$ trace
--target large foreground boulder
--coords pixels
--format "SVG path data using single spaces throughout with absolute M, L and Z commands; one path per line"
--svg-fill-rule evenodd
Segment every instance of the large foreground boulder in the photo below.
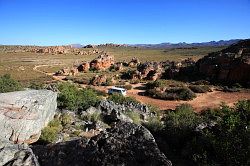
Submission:
M 41 133 L 41 129 L 47 125 L 49 121 L 53 119 L 57 105 L 57 93 L 47 90 L 26 90 L 28 91 L 23 91 L 4 93 L 0 93 L 0 129 L 1 133 L 0 136 L 0 140 L 10 141 L 14 143 L 32 143 L 37 141 Z
M 39 166 L 37 159 L 30 148 L 26 145 L 22 144 L 24 145 L 13 144 L 9 142 L 5 142 L 0 140 L 0 165 L 9 166 Z
M 75 166 L 94 165 L 92 166 L 117 165 L 129 166 L 131 165 L 135 166 L 139 165 L 148 166 L 160 166 L 164 165 L 168 166 L 173 164 L 169 161 L 166 157 L 159 149 L 152 134 L 148 130 L 142 126 L 126 122 L 119 122 L 106 131 L 94 137 L 88 141 L 84 139 L 81 139 L 57 144 L 44 146 L 36 146 L 32 147 L 35 154 L 38 158 L 40 164 L 46 166 L 54 166 L 58 165 L 63 166 L 69 166 L 67 165 Z

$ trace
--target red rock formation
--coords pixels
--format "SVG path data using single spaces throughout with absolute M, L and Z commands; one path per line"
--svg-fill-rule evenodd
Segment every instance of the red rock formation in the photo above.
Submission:
M 132 59 L 128 64 L 129 67 L 137 67 L 140 63 L 139 59 L 135 57 L 133 58 Z
M 113 66 L 114 62 L 114 57 L 112 56 L 110 56 L 106 54 L 102 55 L 99 56 L 99 57 L 95 59 L 90 62 L 90 68 L 96 70 L 105 70 L 111 67 L 112 64 Z
M 238 43 L 231 46 L 219 52 L 211 53 L 198 61 L 197 64 L 200 73 L 201 73 L 213 80 L 216 80 L 226 82 L 233 82 L 246 83 L 250 83 L 250 40 L 243 40 Z
M 107 80 L 107 76 L 105 75 L 99 75 L 101 76 L 96 75 L 91 82 L 91 84 L 95 86 L 100 85 L 101 85 L 105 84 Z
M 90 65 L 88 62 L 84 62 L 77 67 L 77 68 L 79 72 L 85 72 L 89 71 Z

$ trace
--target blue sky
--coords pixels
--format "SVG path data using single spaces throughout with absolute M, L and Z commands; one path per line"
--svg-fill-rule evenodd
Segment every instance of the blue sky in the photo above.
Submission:
M 225 39 L 246 38 L 250 38 L 250 0 L 0 0 L 0 44 L 44 45 L 59 45 L 77 43 L 85 44 L 116 43 L 125 43 L 129 44 L 138 43 L 187 42 L 199 42 Z

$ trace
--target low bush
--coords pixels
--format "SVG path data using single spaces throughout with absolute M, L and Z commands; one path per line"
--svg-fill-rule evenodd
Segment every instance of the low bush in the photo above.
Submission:
M 47 143 L 51 143 L 55 142 L 58 136 L 58 134 L 62 129 L 61 122 L 57 119 L 55 119 L 50 122 L 49 122 L 48 126 L 42 129 L 40 139 L 39 137 L 39 141 Z
M 28 88 L 32 89 L 41 90 L 39 89 L 44 89 L 45 87 L 45 85 L 41 83 L 31 82 L 29 86 L 28 87 Z
M 138 103 L 140 102 L 135 99 L 136 98 L 130 97 L 126 97 L 120 94 L 116 93 L 112 94 L 107 98 L 107 100 L 112 101 L 119 104 L 134 103 Z
M 190 88 L 193 92 L 198 93 L 202 93 L 211 92 L 212 91 L 208 85 L 191 85 L 190 87 L 189 85 L 189 90 Z
M 138 79 L 133 79 L 129 82 L 132 84 L 136 84 L 140 83 L 140 80 Z
M 71 124 L 72 120 L 73 120 L 72 116 L 66 113 L 64 113 L 60 116 L 61 124 L 64 126 Z
M 0 77 L 0 93 L 10 92 L 22 90 L 22 88 L 21 84 L 17 81 L 11 78 L 12 77 L 8 74 L 5 75 L 1 76 Z
M 131 110 L 129 110 L 125 112 L 125 116 L 126 115 L 134 121 L 132 122 L 139 125 L 141 122 L 139 113 L 136 112 Z
M 168 89 L 164 92 L 162 92 L 156 89 L 149 89 L 145 92 L 150 96 L 152 96 L 152 97 L 161 99 L 166 100 L 191 100 L 196 97 L 195 93 L 193 92 L 188 88 L 171 88 L 169 89 Z
M 88 114 L 82 117 L 83 120 L 85 121 L 89 121 L 93 122 L 102 121 L 102 118 L 100 113 L 96 112 L 92 114 Z
M 218 109 L 210 109 L 198 114 L 195 113 L 191 106 L 184 104 L 178 107 L 174 111 L 170 111 L 165 114 L 164 121 L 164 127 L 161 131 L 148 126 L 149 129 L 156 132 L 152 132 L 156 138 L 161 137 L 155 140 L 160 141 L 161 145 L 160 148 L 164 153 L 168 154 L 171 161 L 176 165 L 181 161 L 185 161 L 181 165 L 249 165 L 249 142 L 250 100 L 245 100 L 237 102 L 234 107 L 230 107 L 224 104 L 222 104 Z M 152 126 L 154 126 L 153 122 Z
M 91 106 L 95 106 L 100 100 L 96 92 L 91 89 L 87 88 L 83 89 L 80 89 L 74 85 L 69 83 L 62 83 L 64 84 L 60 84 L 58 88 L 60 92 L 58 98 L 58 107 L 60 108 L 64 108 L 75 111 L 78 110 L 85 110 Z
M 165 87 L 166 85 L 166 81 L 164 80 L 155 80 L 157 81 L 149 82 L 147 83 L 146 86 L 147 89 L 153 89 L 159 87 Z
M 162 131 L 164 127 L 164 125 L 160 118 L 157 116 L 155 117 L 150 117 L 147 122 L 144 122 L 143 124 L 149 131 L 153 133 L 157 133 Z
M 126 85 L 123 87 L 127 90 L 131 90 L 132 89 L 132 85 Z

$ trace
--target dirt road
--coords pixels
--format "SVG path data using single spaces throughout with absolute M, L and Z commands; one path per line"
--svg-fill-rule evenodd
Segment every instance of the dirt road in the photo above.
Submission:
M 199 112 L 207 108 L 214 108 L 220 106 L 221 102 L 225 102 L 227 105 L 232 106 L 239 100 L 248 99 L 250 99 L 250 92 L 231 92 L 231 93 L 219 91 L 215 91 L 207 93 L 197 94 L 196 98 L 190 101 L 170 101 L 158 99 L 155 99 L 148 96 L 142 96 L 137 93 L 144 92 L 144 90 L 140 90 L 143 85 L 141 84 L 135 84 L 137 85 L 133 85 L 133 89 L 128 91 L 127 95 L 135 98 L 139 101 L 146 104 L 149 104 L 157 106 L 162 110 L 173 109 L 177 106 L 184 103 L 190 104 L 194 108 L 196 112 Z M 99 90 L 106 91 L 110 87 L 98 86 L 100 87 L 94 87 Z
M 132 90 L 128 90 L 127 95 L 133 97 L 142 103 L 154 105 L 158 107 L 162 110 L 173 109 L 177 106 L 183 103 L 191 104 L 193 108 L 198 112 L 207 108 L 213 108 L 218 107 L 224 101 L 227 105 L 232 106 L 239 100 L 248 99 L 250 99 L 250 91 L 240 92 L 229 92 L 215 91 L 207 93 L 197 94 L 196 98 L 190 101 L 169 101 L 158 99 L 156 99 L 146 96 L 139 95 L 140 93 L 145 91 L 146 90 L 142 90 L 144 85 L 142 84 L 134 84 Z M 65 76 L 53 76 L 53 73 L 47 73 L 43 71 L 38 69 L 38 68 L 48 66 L 52 66 L 50 65 L 38 65 L 33 68 L 34 72 L 35 71 L 48 75 L 52 76 L 54 80 L 60 81 L 64 81 Z M 108 86 L 95 86 L 96 89 L 107 92 L 108 88 L 111 88 Z M 61 64 L 53 64 L 56 65 L 63 65 Z M 82 85 L 83 88 L 87 85 Z

